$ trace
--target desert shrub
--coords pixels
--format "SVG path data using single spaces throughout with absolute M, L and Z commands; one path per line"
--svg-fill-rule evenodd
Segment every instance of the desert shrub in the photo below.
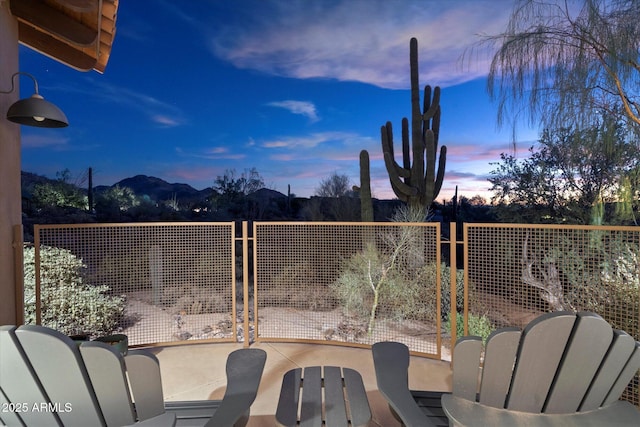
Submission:
M 335 282 L 330 286 L 347 315 L 359 317 L 363 318 L 369 315 L 374 301 L 374 287 L 381 279 L 383 272 L 386 267 L 382 254 L 373 246 L 369 245 L 362 251 L 345 260 L 341 268 L 341 273 Z M 395 271 L 391 271 L 388 278 L 388 283 L 395 284 L 400 278 Z
M 548 258 L 556 262 L 564 280 L 565 300 L 573 309 L 592 311 L 598 313 L 607 319 L 614 328 L 621 329 L 635 336 L 639 333 L 638 317 L 635 313 L 640 302 L 640 276 L 638 272 L 638 247 L 632 244 L 615 238 L 609 238 L 598 231 L 591 231 L 588 236 L 590 239 L 588 248 L 561 241 L 549 251 Z M 606 316 L 611 313 L 618 313 L 618 315 Z
M 437 318 L 437 302 L 436 298 L 437 280 L 436 263 L 428 263 L 418 267 L 408 268 L 404 265 L 391 265 L 388 254 L 385 254 L 370 244 L 362 251 L 345 260 L 342 266 L 340 275 L 331 287 L 347 315 L 363 318 L 371 315 L 373 304 L 377 304 L 375 315 L 395 320 L 409 319 L 435 322 Z M 449 288 L 441 290 L 443 314 L 449 310 Z M 449 280 L 448 268 L 442 264 L 442 284 Z M 376 290 L 378 294 L 378 300 L 374 302 Z M 461 289 L 458 298 L 462 301 Z M 462 277 L 458 281 L 462 287 Z
M 334 309 L 336 305 L 336 299 L 323 283 L 325 281 L 318 275 L 316 267 L 310 262 L 304 261 L 293 265 L 288 266 L 282 271 L 274 275 L 271 280 L 266 286 L 262 286 L 258 293 L 260 304 L 264 306 L 285 306 L 305 310 L 322 311 Z
M 162 305 L 173 308 L 171 309 L 177 313 L 192 314 L 217 313 L 223 313 L 231 311 L 231 295 L 222 295 L 218 293 L 212 292 L 210 288 L 206 287 L 191 285 L 182 285 L 180 286 L 167 286 L 163 287 L 160 301 Z
M 475 314 L 469 313 L 468 320 L 468 336 L 480 336 L 485 343 L 490 333 L 495 329 L 489 319 L 484 315 L 479 316 Z M 464 319 L 462 313 L 457 313 L 456 320 L 456 336 L 459 338 L 465 335 L 464 332 Z M 451 333 L 451 320 L 449 316 L 445 323 L 445 330 L 449 333 Z
M 41 247 L 40 254 L 42 325 L 56 329 L 68 335 L 86 333 L 94 336 L 111 334 L 122 319 L 126 305 L 124 296 L 110 295 L 108 286 L 96 286 L 85 283 L 83 273 L 86 267 L 81 260 L 68 250 L 54 247 Z M 35 270 L 35 248 L 27 245 L 24 250 L 25 323 L 35 323 L 36 317 Z
M 441 319 L 446 321 L 452 309 L 451 304 L 451 298 L 450 285 L 451 271 L 450 267 L 442 263 L 441 268 Z M 464 303 L 464 269 L 456 269 L 456 303 L 454 309 L 458 312 L 462 311 Z

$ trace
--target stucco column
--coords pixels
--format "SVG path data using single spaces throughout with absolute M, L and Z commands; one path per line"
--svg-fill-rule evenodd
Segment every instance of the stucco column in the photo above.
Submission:
M 15 92 L 8 94 L 0 94 L 0 325 L 18 323 L 16 296 L 16 280 L 22 280 L 22 258 L 16 259 L 14 247 L 14 235 L 21 229 L 21 163 L 20 140 L 20 126 L 6 120 L 6 113 L 10 105 L 19 99 L 18 87 Z M 8 91 L 11 87 L 11 76 L 18 71 L 19 60 L 18 49 L 18 26 L 17 22 L 10 12 L 9 2 L 5 0 L 0 0 L 0 90 Z M 19 244 L 21 236 L 15 243 Z

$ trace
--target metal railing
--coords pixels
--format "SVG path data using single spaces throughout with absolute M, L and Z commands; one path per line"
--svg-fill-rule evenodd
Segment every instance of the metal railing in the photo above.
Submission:
M 56 327 L 79 315 L 76 301 L 59 293 L 63 286 L 55 266 L 62 256 L 54 247 L 79 261 L 82 286 L 102 285 L 106 296 L 124 296 L 124 310 L 119 326 L 128 335 L 131 345 L 171 345 L 209 341 L 243 341 L 247 347 L 252 341 L 290 341 L 366 347 L 380 340 L 404 341 L 415 354 L 448 360 L 458 331 L 449 325 L 460 324 L 460 333 L 485 335 L 492 330 L 504 326 L 522 327 L 543 312 L 566 309 L 593 311 L 640 341 L 640 228 L 620 227 L 504 224 L 463 224 L 461 237 L 452 223 L 449 242 L 441 240 L 440 224 L 295 222 L 243 222 L 241 229 L 234 223 L 165 223 L 48 225 L 35 227 L 35 278 L 25 277 L 25 291 L 34 287 L 35 300 L 24 302 L 34 321 Z M 638 405 L 638 383 L 626 398 Z M 64 305 L 51 299 L 70 299 Z M 55 307 L 57 317 L 50 314 Z

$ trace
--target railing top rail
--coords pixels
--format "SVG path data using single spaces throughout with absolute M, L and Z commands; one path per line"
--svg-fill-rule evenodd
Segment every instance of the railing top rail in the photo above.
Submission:
M 620 226 L 592 225 L 548 224 L 532 224 L 510 223 L 463 223 L 464 229 L 475 228 L 499 228 L 503 229 L 507 228 L 522 229 L 553 229 L 576 230 L 599 231 L 623 231 L 640 232 L 640 227 L 634 226 Z
M 321 221 L 253 221 L 253 226 L 284 225 L 309 226 L 328 226 L 332 227 L 337 226 L 362 227 L 369 226 L 392 226 L 403 227 L 410 226 L 431 227 L 436 228 L 442 225 L 438 222 L 419 222 L 415 223 L 403 222 L 345 222 Z
M 118 223 L 85 223 L 63 224 L 35 224 L 33 228 L 40 229 L 78 228 L 113 228 L 136 227 L 154 227 L 163 226 L 167 227 L 180 226 L 189 226 L 193 227 L 204 226 L 235 226 L 235 221 L 221 222 L 193 222 L 183 221 L 181 222 L 140 222 Z

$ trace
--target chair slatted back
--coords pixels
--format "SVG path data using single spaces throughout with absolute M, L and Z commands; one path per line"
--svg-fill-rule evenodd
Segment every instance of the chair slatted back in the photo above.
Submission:
M 556 373 L 562 361 L 562 357 L 576 319 L 575 315 L 567 313 L 553 316 L 540 316 L 526 326 L 522 336 L 513 376 L 510 392 L 507 398 L 506 408 L 514 410 L 533 413 L 542 412 L 542 410 Z
M 566 350 L 561 367 L 558 371 L 553 387 L 549 394 L 547 403 L 544 409 L 544 413 L 568 413 L 578 411 L 583 398 L 587 393 L 591 384 L 613 340 L 613 331 L 609 324 L 598 316 L 589 313 L 577 316 L 577 321 L 571 337 L 571 341 Z
M 458 340 L 455 349 L 454 371 L 452 387 L 454 395 L 470 400 L 475 400 L 477 392 L 480 367 L 479 363 L 482 350 L 482 341 L 480 337 L 465 337 L 467 338 Z
M 511 370 L 514 365 L 522 332 L 516 328 L 505 328 L 493 332 L 487 340 L 492 344 L 485 349 L 485 355 L 480 391 L 479 402 L 488 406 L 497 407 L 504 407 L 506 398 L 511 384 Z
M 581 411 L 593 410 L 604 404 L 610 403 L 607 398 L 613 387 L 617 378 L 617 374 L 622 366 L 630 359 L 638 343 L 629 335 L 625 332 L 620 330 L 615 330 L 612 345 L 596 376 L 588 393 L 585 397 L 580 408 Z M 615 400 L 619 399 L 616 395 Z
M 105 422 L 77 345 L 73 340 L 57 331 L 39 326 L 27 325 L 16 329 L 15 334 L 26 356 L 48 397 L 48 403 L 61 405 L 70 404 L 69 410 L 63 407 L 57 413 L 64 425 L 105 426 Z
M 128 374 L 132 396 L 135 403 L 136 411 L 139 420 L 144 420 L 158 416 L 165 412 L 164 398 L 162 388 L 159 360 L 153 354 L 140 350 L 131 350 L 125 357 L 125 363 Z
M 522 332 L 514 328 L 506 328 L 493 332 L 487 340 L 482 375 L 477 375 L 481 365 L 480 353 L 481 345 L 477 337 L 462 337 L 456 345 L 453 362 L 453 395 L 489 406 L 531 413 L 563 414 L 596 409 L 618 400 L 627 385 L 640 368 L 640 344 L 623 331 L 613 330 L 609 324 L 595 313 L 552 312 L 542 315 L 528 324 Z
M 135 423 L 136 419 L 125 371 L 124 362 L 122 358 L 116 350 L 106 343 L 93 341 L 82 343 L 80 351 L 99 404 L 108 426 L 114 426 L 129 425 Z
M 21 407 L 17 410 L 5 411 L 0 413 L 0 417 L 6 425 L 61 425 L 61 421 L 55 412 L 33 410 L 35 404 L 37 409 L 41 403 L 45 403 L 49 400 L 37 377 L 18 342 L 15 333 L 16 326 L 0 326 L 0 399 L 6 408 L 16 408 L 15 404 Z

